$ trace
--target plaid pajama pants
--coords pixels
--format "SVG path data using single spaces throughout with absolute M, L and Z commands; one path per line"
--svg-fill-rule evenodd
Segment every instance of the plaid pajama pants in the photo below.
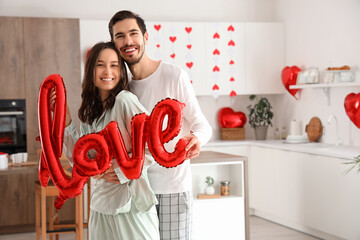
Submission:
M 159 219 L 160 236 L 161 240 L 190 240 L 192 231 L 192 206 L 193 200 L 191 192 L 182 192 L 184 193 L 166 194 L 156 194 L 159 204 L 156 206 Z

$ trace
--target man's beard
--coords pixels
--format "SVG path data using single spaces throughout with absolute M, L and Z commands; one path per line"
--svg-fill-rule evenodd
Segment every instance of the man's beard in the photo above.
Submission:
M 129 65 L 128 66 L 136 65 L 135 64 L 139 63 L 143 56 L 145 51 L 144 48 L 143 49 L 140 56 L 137 58 L 133 60 L 126 60 L 124 57 L 125 62 Z

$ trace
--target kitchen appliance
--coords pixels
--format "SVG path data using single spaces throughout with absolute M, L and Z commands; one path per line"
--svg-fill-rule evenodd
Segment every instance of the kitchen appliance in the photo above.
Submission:
M 0 151 L 10 154 L 27 151 L 26 132 L 26 116 L 25 99 L 11 99 L 9 100 L 0 100 Z

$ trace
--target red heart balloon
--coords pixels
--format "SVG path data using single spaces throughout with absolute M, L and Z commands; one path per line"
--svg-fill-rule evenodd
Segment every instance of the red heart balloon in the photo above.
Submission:
M 243 127 L 245 124 L 247 120 L 246 115 L 242 112 L 234 112 L 234 110 L 228 107 L 227 107 L 220 109 L 218 116 L 219 125 L 223 128 L 230 128 Z
M 355 93 L 351 93 L 347 95 L 344 102 L 344 105 L 346 113 L 352 122 L 359 128 L 360 128 L 360 93 L 356 94 Z
M 290 84 L 291 85 L 295 85 L 297 80 L 297 75 L 300 70 L 301 72 L 301 69 L 296 66 L 291 66 L 293 67 L 286 66 L 282 71 L 281 77 L 282 79 L 283 84 L 288 92 L 293 96 L 295 97 L 295 94 L 300 90 L 298 89 L 289 89 Z

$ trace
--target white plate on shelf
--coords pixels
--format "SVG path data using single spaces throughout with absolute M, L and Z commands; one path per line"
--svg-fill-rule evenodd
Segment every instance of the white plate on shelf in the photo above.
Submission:
M 308 142 L 308 137 L 305 135 L 288 135 L 285 141 L 283 142 L 290 143 L 304 143 Z

